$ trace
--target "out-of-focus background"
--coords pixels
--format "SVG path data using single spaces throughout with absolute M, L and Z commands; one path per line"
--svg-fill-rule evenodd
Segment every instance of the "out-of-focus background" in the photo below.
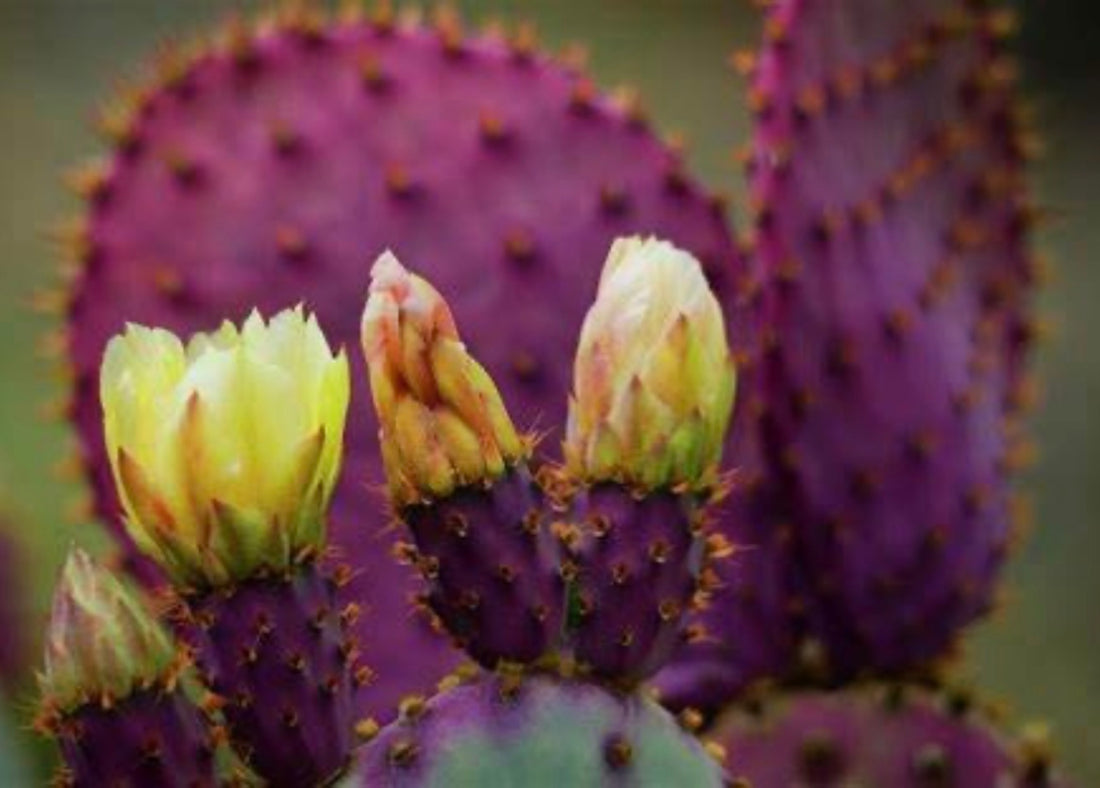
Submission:
M 1034 496 L 1036 529 L 1010 570 L 1006 607 L 996 619 L 978 626 L 970 639 L 971 671 L 976 684 L 1009 701 L 1017 719 L 1039 717 L 1050 721 L 1066 769 L 1084 785 L 1100 785 L 1100 456 L 1100 355 L 1091 343 L 1100 328 L 1100 269 L 1089 256 L 1100 255 L 1100 58 L 1088 31 L 1100 31 L 1100 5 L 1091 0 L 1021 3 L 1024 24 L 1021 43 L 1031 103 L 1037 108 L 1047 152 L 1033 172 L 1037 193 L 1052 219 L 1037 241 L 1054 262 L 1054 275 L 1040 302 L 1050 333 L 1036 360 L 1045 396 L 1033 423 L 1041 457 L 1025 483 Z M 57 567 L 70 541 L 101 549 L 106 543 L 92 523 L 73 518 L 82 497 L 79 481 L 59 478 L 54 469 L 69 440 L 67 425 L 42 419 L 43 407 L 62 390 L 36 355 L 36 343 L 51 323 L 28 309 L 32 291 L 53 280 L 58 257 L 50 232 L 79 206 L 61 185 L 63 172 L 103 149 L 90 129 L 93 110 L 121 76 L 132 75 L 161 41 L 199 32 L 233 12 L 254 10 L 258 4 L 215 0 L 0 0 L 0 505 L 15 512 L 22 570 L 30 586 L 26 615 L 31 631 L 40 632 Z M 576 41 L 588 47 L 592 71 L 603 87 L 631 83 L 644 94 L 660 129 L 685 137 L 695 171 L 715 187 L 740 197 L 744 185 L 730 153 L 749 133 L 741 83 L 725 65 L 730 51 L 755 43 L 759 19 L 746 0 L 471 0 L 455 4 L 471 20 L 533 20 L 553 49 Z M 0 693 L 0 786 L 20 785 L 12 738 L 23 738 L 33 700 L 29 675 L 21 688 Z M 41 763 L 46 756 L 40 747 L 31 757 Z

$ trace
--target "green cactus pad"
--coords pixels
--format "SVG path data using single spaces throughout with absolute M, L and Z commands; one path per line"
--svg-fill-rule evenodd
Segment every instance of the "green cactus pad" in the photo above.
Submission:
M 391 788 L 502 786 L 597 788 L 610 785 L 661 788 L 672 786 L 722 786 L 722 769 L 695 738 L 658 705 L 640 696 L 619 697 L 592 685 L 574 684 L 547 678 L 485 679 L 444 691 L 428 702 L 406 702 L 401 718 L 385 728 L 363 750 L 357 784 Z

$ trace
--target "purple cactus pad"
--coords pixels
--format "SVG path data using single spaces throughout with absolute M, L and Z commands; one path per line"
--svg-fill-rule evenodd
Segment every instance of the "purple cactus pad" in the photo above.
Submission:
M 897 675 L 924 668 L 950 654 L 962 627 L 990 610 L 1001 565 L 1010 546 L 1011 474 L 1019 456 L 1019 418 L 1031 270 L 1025 232 L 1031 215 L 1022 175 L 1025 142 L 1013 102 L 1013 67 L 1003 40 L 1003 11 L 991 3 L 786 0 L 772 4 L 749 98 L 757 117 L 750 164 L 756 262 L 764 279 L 764 343 L 754 385 L 743 390 L 761 465 L 743 469 L 751 480 L 745 512 L 724 522 L 731 541 L 745 548 L 739 564 L 756 563 L 751 575 L 731 582 L 705 618 L 730 663 L 724 672 L 713 670 L 714 649 L 698 662 L 725 690 L 710 697 L 713 704 L 763 673 L 841 683 L 861 673 Z
M 574 500 L 572 520 L 577 531 L 572 550 L 577 575 L 571 591 L 570 627 L 576 659 L 599 677 L 634 683 L 660 669 L 677 646 L 684 640 L 683 615 L 691 608 L 702 578 L 706 546 L 701 534 L 703 521 L 700 505 L 693 497 L 660 490 L 642 496 L 612 482 L 581 490 Z
M 252 580 L 231 589 L 221 589 L 187 598 L 199 668 L 208 686 L 224 700 L 224 711 L 234 748 L 271 787 L 317 785 L 327 782 L 347 765 L 353 745 L 357 687 L 371 678 L 370 670 L 357 664 L 358 652 L 350 630 L 357 612 L 354 607 L 339 609 L 335 596 L 339 581 L 324 575 L 315 563 L 306 563 L 295 568 L 289 576 Z
M 371 259 L 388 247 L 447 294 L 468 345 L 500 385 L 517 424 L 545 429 L 562 423 L 576 337 L 611 239 L 627 233 L 657 233 L 697 255 L 718 291 L 731 295 L 738 266 L 722 208 L 686 177 L 678 156 L 660 144 L 637 113 L 614 106 L 583 77 L 530 52 L 528 47 L 491 38 L 468 42 L 445 31 L 369 23 L 286 24 L 232 37 L 232 45 L 205 53 L 144 94 L 131 122 L 115 129 L 116 148 L 100 177 L 89 180 L 86 235 L 79 247 L 83 264 L 69 306 L 67 334 L 74 383 L 72 409 L 101 515 L 118 526 L 118 506 L 103 448 L 97 372 L 105 342 L 129 320 L 183 332 L 212 329 L 224 319 L 240 320 L 255 306 L 267 313 L 303 301 L 316 311 L 331 341 L 355 345 Z M 354 391 L 343 480 L 334 500 L 332 537 L 359 568 L 344 596 L 364 602 L 364 634 L 385 614 L 386 637 L 363 637 L 364 654 L 381 679 L 361 694 L 361 709 L 385 719 L 402 695 L 429 686 L 453 665 L 459 656 L 418 617 L 405 612 L 419 585 L 414 575 L 389 557 L 395 535 L 371 486 L 381 481 L 373 417 L 360 360 L 353 356 Z
M 412 533 L 417 547 L 410 558 L 429 584 L 428 604 L 459 645 L 476 660 L 492 670 L 501 661 L 531 663 L 560 641 L 565 584 L 560 574 L 561 546 L 551 530 L 551 515 L 544 506 L 543 495 L 524 467 L 517 467 L 483 487 L 461 487 L 445 499 L 403 508 L 400 516 Z
M 202 714 L 180 690 L 149 689 L 137 692 L 106 707 L 89 703 L 51 723 L 51 731 L 58 739 L 64 763 L 58 783 L 76 788 L 98 788 L 102 786 L 162 786 L 166 788 L 212 788 L 215 784 L 214 751 L 206 722 Z
M 966 788 L 984 786 L 1003 788 L 1050 788 L 1069 785 L 1052 772 L 1048 749 L 1041 742 L 1015 742 L 985 722 L 977 711 L 916 689 L 881 688 L 874 690 L 850 690 L 835 694 L 814 692 L 793 694 L 768 704 L 762 713 L 734 712 L 724 719 L 713 736 L 726 750 L 731 773 L 760 788 L 797 785 L 812 788 L 837 788 L 850 785 L 885 786 L 892 788 Z

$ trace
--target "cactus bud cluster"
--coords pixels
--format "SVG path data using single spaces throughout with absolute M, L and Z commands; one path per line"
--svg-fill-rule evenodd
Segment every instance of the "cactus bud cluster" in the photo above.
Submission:
M 666 242 L 627 237 L 613 244 L 595 302 L 582 329 L 563 469 L 531 478 L 524 447 L 487 372 L 465 352 L 449 309 L 440 294 L 387 253 L 376 262 L 362 332 L 393 508 L 415 538 L 404 554 L 428 582 L 427 606 L 460 645 L 485 666 L 565 656 L 604 680 L 633 685 L 662 667 L 681 640 L 683 615 L 705 601 L 709 559 L 702 510 L 718 486 L 718 462 L 732 404 L 735 379 L 721 312 L 696 259 Z

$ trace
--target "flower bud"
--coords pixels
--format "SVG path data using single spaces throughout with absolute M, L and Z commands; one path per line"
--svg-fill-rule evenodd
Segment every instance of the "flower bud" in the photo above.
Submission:
M 589 482 L 610 480 L 651 489 L 670 485 L 702 490 L 714 486 L 735 392 L 735 373 L 719 305 L 694 257 L 666 242 L 635 237 L 615 240 L 601 276 L 597 296 L 585 319 L 574 366 L 574 386 L 564 447 L 567 468 L 574 476 Z
M 178 584 L 194 587 L 216 586 L 243 579 L 263 569 L 280 570 L 324 544 L 326 509 L 339 473 L 349 389 L 347 358 L 342 351 L 334 357 L 314 317 L 306 317 L 300 307 L 282 312 L 266 323 L 255 311 L 239 329 L 227 322 L 216 333 L 195 335 L 186 347 L 170 332 L 133 325 L 109 342 L 100 374 L 107 446 L 129 531 L 138 545 L 159 562 Z
M 460 340 L 450 309 L 439 293 L 427 281 L 407 271 L 389 251 L 374 263 L 370 293 L 362 319 L 362 344 L 368 366 L 373 400 L 379 419 L 383 461 L 393 501 L 398 506 L 447 495 L 460 486 L 491 481 L 527 454 L 489 374 L 471 357 Z
M 177 651 L 167 631 L 151 615 L 140 598 L 117 578 L 79 549 L 74 549 L 68 557 L 55 593 L 45 641 L 45 668 L 40 678 L 44 698 L 51 707 L 60 711 L 68 711 L 90 702 L 114 702 L 172 677 L 177 664 Z

